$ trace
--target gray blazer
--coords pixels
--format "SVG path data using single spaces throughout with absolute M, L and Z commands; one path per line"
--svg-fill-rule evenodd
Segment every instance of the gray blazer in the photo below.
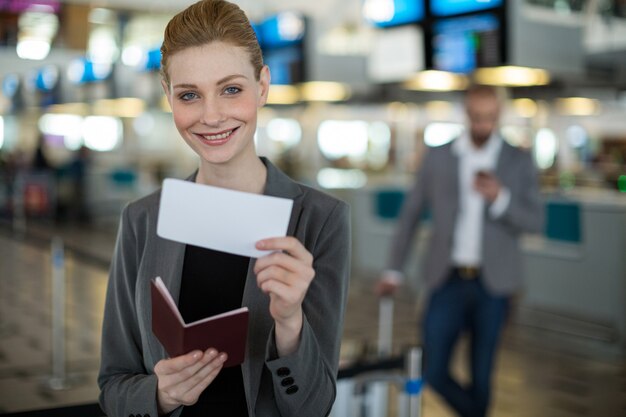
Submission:
M 264 158 L 268 173 L 264 194 L 292 199 L 294 203 L 287 234 L 298 238 L 313 255 L 315 275 L 303 303 L 304 322 L 298 350 L 290 356 L 278 358 L 273 333 L 273 320 L 269 313 L 269 297 L 258 288 L 253 270 L 254 260 L 250 262 L 242 303 L 250 312 L 246 358 L 242 366 L 243 381 L 250 416 L 323 416 L 329 413 L 335 397 L 339 351 L 349 279 L 350 257 L 350 234 L 349 211 L 347 204 L 313 189 L 294 182 Z M 126 417 L 130 415 L 157 416 L 157 378 L 153 371 L 156 363 L 168 355 L 151 331 L 151 316 L 150 279 L 160 275 L 176 300 L 179 296 L 185 245 L 157 237 L 156 230 L 160 193 L 158 191 L 127 206 L 123 211 L 107 291 L 102 337 L 101 367 L 98 378 L 101 406 L 109 417 Z M 285 371 L 289 373 L 298 389 L 295 393 L 281 385 Z M 180 406 L 170 415 L 178 417 L 183 410 Z
M 387 268 L 401 271 L 410 252 L 411 246 L 423 208 L 429 208 L 431 216 L 431 231 L 429 243 L 422 269 L 427 294 L 446 280 L 451 267 L 451 253 L 456 220 L 459 207 L 459 161 L 450 144 L 430 149 L 425 157 L 412 189 L 408 192 L 397 225 Z M 510 295 L 520 288 L 522 279 L 522 263 L 518 237 L 524 232 L 542 232 L 544 219 L 543 205 L 538 189 L 537 173 L 530 154 L 503 142 L 496 167 L 495 174 L 501 183 L 511 191 L 511 199 L 508 208 L 500 218 L 492 219 L 485 210 L 483 237 L 483 276 L 486 286 L 493 294 Z

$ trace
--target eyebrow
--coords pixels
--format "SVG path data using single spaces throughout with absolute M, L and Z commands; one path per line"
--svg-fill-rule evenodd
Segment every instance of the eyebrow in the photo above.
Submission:
M 217 84 L 220 85 L 227 83 L 233 80 L 233 79 L 242 78 L 247 79 L 247 77 L 241 74 L 233 74 L 228 76 L 227 76 L 219 80 L 218 80 Z M 196 84 L 190 83 L 181 83 L 173 86 L 173 88 L 185 88 L 194 89 L 198 87 Z

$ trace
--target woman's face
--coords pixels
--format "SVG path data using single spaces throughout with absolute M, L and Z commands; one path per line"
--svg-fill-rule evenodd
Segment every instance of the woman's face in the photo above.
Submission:
M 253 141 L 257 120 L 257 110 L 265 104 L 269 85 L 269 70 L 264 66 L 258 82 L 248 55 L 244 49 L 224 42 L 214 42 L 202 46 L 187 48 L 172 55 L 169 60 L 168 71 L 170 86 L 163 84 L 172 111 L 175 124 L 182 137 L 193 150 L 205 161 L 211 164 L 225 164 L 256 155 Z

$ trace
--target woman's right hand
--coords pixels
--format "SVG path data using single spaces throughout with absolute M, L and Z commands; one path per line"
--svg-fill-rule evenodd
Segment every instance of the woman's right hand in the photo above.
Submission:
M 154 371 L 158 378 L 157 395 L 159 414 L 167 414 L 182 405 L 192 405 L 196 403 L 200 395 L 211 383 L 220 371 L 227 358 L 225 353 L 219 353 L 214 349 L 209 349 L 203 353 L 197 350 L 174 358 L 160 360 L 155 366 Z

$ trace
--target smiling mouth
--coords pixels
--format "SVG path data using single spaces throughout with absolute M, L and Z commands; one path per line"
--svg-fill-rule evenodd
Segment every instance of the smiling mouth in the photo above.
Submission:
M 201 137 L 207 141 L 222 141 L 229 138 L 238 128 L 234 128 L 234 129 L 229 130 L 216 134 L 196 134 Z

